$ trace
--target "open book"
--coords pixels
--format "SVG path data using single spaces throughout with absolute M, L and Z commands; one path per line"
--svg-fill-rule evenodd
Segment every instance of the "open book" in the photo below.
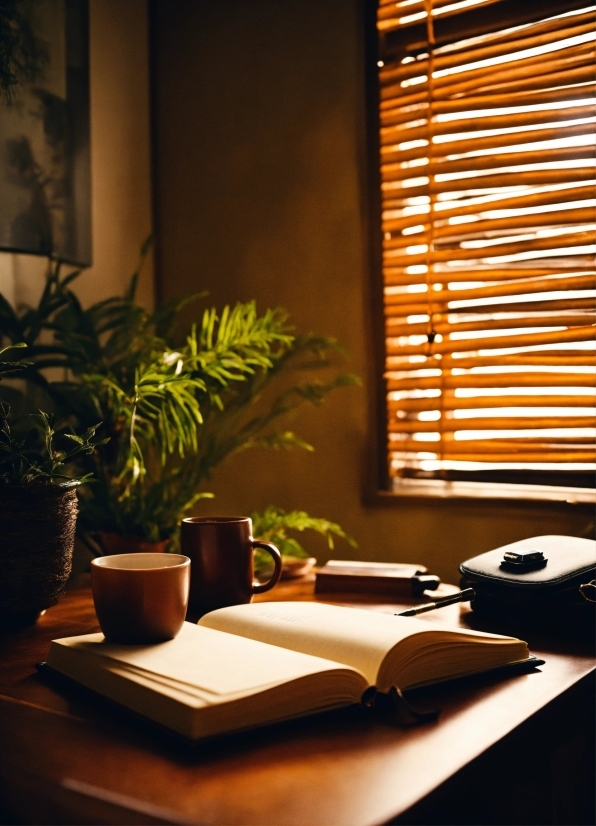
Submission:
M 384 692 L 395 686 L 405 689 L 529 660 L 527 644 L 515 638 L 457 629 L 416 619 L 388 615 L 360 609 L 305 602 L 275 602 L 235 606 L 210 612 L 195 625 L 186 622 L 176 639 L 155 645 L 121 645 L 108 643 L 100 633 L 52 641 L 47 663 L 52 669 L 186 737 L 196 739 L 358 703 L 371 685 Z

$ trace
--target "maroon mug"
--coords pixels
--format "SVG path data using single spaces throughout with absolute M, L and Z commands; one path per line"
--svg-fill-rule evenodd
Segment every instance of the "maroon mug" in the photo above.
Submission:
M 172 639 L 181 631 L 184 621 L 188 604 L 190 563 L 187 557 L 176 554 L 152 553 L 129 553 L 101 557 L 91 560 L 91 582 L 94 605 L 101 629 L 107 641 L 125 644 L 141 644 L 161 642 Z
M 194 622 L 210 611 L 228 606 L 250 603 L 253 595 L 268 591 L 276 585 L 280 578 L 282 570 L 282 562 L 280 552 L 273 544 L 252 538 L 252 523 L 249 517 L 192 517 L 181 520 L 181 553 L 191 559 L 190 592 L 187 619 Z M 253 552 L 254 548 L 262 548 L 271 554 L 275 566 L 271 579 L 262 585 L 254 580 L 254 569 Z

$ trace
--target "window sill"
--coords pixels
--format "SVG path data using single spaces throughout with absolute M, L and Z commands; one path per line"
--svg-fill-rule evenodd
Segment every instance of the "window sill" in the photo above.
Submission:
M 584 488 L 513 484 L 476 482 L 405 479 L 394 479 L 392 491 L 377 491 L 373 496 L 370 504 L 387 505 L 406 499 L 437 499 L 451 502 L 455 500 L 465 501 L 476 500 L 525 504 L 530 503 L 552 505 L 557 502 L 566 505 L 580 505 L 593 507 L 596 502 L 596 491 Z

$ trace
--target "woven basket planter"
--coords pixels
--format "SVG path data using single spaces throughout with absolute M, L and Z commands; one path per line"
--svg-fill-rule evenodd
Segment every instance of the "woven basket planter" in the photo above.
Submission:
M 31 485 L 23 486 L 0 486 L 0 627 L 21 627 L 34 624 L 43 611 L 58 601 L 71 571 L 76 521 L 78 509 L 76 491 L 52 485 Z

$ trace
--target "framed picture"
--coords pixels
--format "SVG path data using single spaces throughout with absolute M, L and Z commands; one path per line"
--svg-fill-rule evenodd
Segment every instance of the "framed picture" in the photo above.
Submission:
M 35 78 L 18 85 L 11 101 L 0 100 L 0 250 L 50 256 L 76 265 L 88 266 L 92 263 L 90 184 L 89 57 L 88 0 L 26 0 L 23 6 L 24 30 L 44 58 Z

